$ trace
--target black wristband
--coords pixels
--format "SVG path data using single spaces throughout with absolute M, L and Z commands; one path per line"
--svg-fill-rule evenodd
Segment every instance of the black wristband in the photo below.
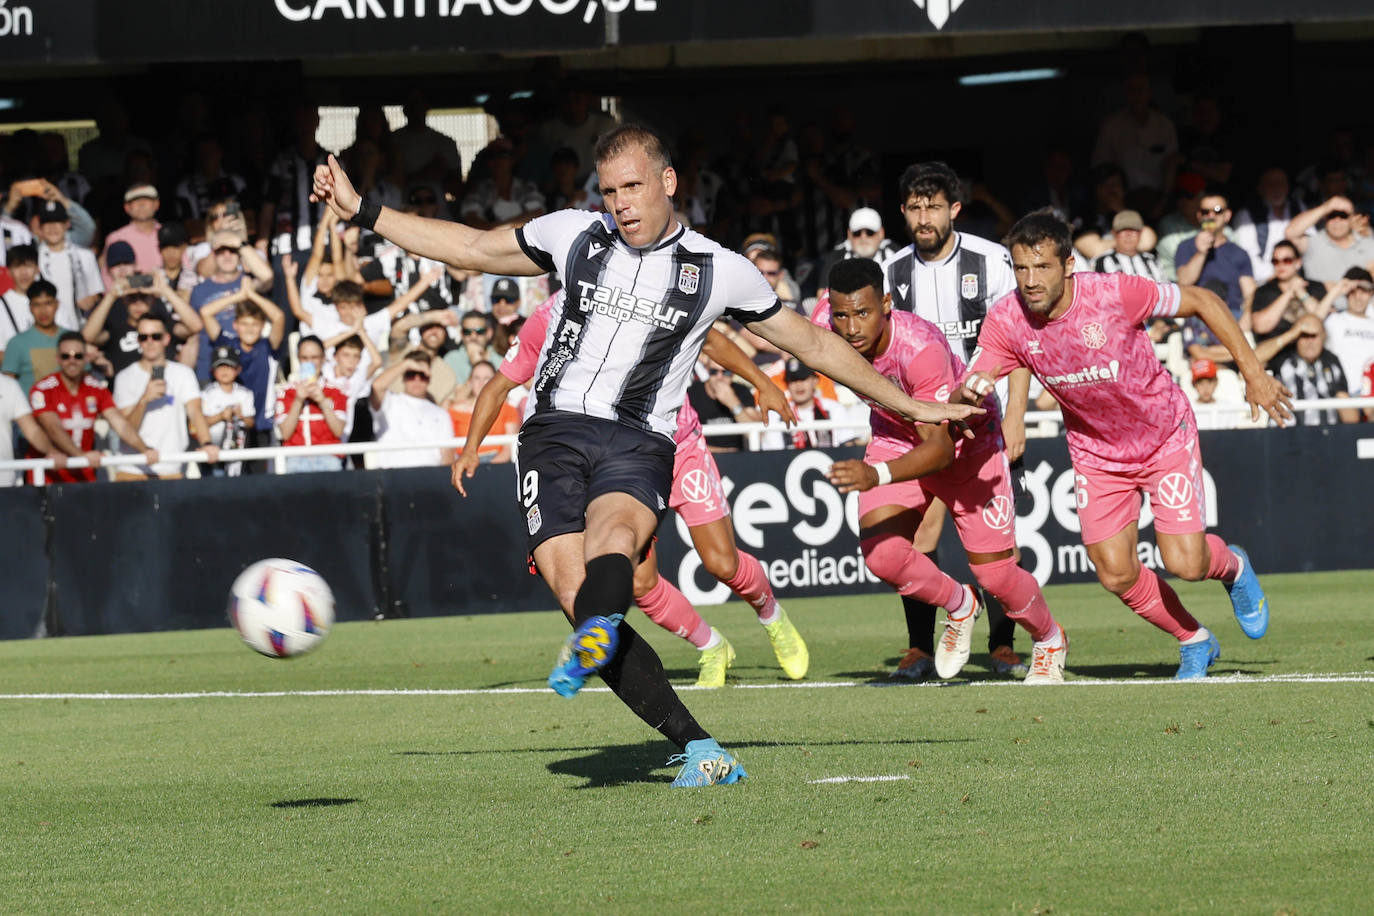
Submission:
M 380 204 L 363 196 L 360 201 L 358 212 L 350 220 L 351 224 L 367 230 L 373 230 L 381 211 Z

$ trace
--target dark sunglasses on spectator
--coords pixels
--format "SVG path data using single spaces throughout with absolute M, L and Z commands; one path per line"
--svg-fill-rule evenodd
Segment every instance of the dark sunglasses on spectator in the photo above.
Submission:
M 727 376 L 732 375 L 730 371 L 724 369 L 717 368 L 709 370 L 709 376 Z
M 1220 214 L 1226 212 L 1228 208 L 1224 205 L 1218 205 L 1211 208 L 1199 208 L 1197 212 L 1199 215 Z
M 139 342 L 154 341 L 160 341 L 164 339 L 165 334 L 160 332 L 155 333 L 139 333 L 137 336 Z
M 877 232 L 870 229 L 860 229 L 852 231 L 855 236 L 875 236 Z
M 71 360 L 85 360 L 85 354 L 81 352 L 68 352 L 64 353 L 59 353 L 59 359 L 64 361 Z
M 497 296 L 493 298 L 492 302 L 514 303 L 520 301 L 518 297 Z
M 486 327 L 464 327 L 460 330 L 463 336 L 474 336 L 483 334 L 486 331 Z
M 1296 263 L 1298 259 L 1295 257 L 1290 256 L 1286 257 L 1276 257 L 1271 258 L 1271 262 L 1273 265 L 1288 264 Z
M 227 253 L 237 253 L 238 249 L 232 246 L 222 246 L 214 249 L 214 254 Z
M 407 370 L 404 374 L 404 380 L 409 381 L 419 379 L 428 382 L 431 376 L 416 370 Z
M 1348 220 L 1350 217 L 1350 213 L 1346 211 L 1331 211 L 1328 215 L 1327 219 L 1335 219 Z

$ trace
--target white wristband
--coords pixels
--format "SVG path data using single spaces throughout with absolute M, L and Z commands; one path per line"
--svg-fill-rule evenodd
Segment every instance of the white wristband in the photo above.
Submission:
M 881 462 L 872 466 L 877 474 L 879 486 L 890 484 L 892 481 L 892 475 L 889 463 L 885 462 Z

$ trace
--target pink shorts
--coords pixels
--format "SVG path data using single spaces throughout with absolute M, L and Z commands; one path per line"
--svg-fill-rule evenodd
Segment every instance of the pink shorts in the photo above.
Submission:
M 945 502 L 953 516 L 960 539 L 967 552 L 994 553 L 1015 548 L 1015 505 L 1010 471 L 1005 452 L 998 448 L 987 448 L 972 452 L 963 452 L 948 469 L 916 480 L 900 482 L 879 486 L 859 494 L 859 517 L 882 506 L 898 505 L 924 512 L 933 497 Z M 900 457 L 901 450 L 871 446 L 864 457 L 870 464 Z
M 698 527 L 728 517 L 729 511 L 718 469 L 704 437 L 698 437 L 695 447 L 679 450 L 675 456 L 669 506 L 678 513 L 688 527 Z
M 1198 437 L 1193 431 L 1181 447 L 1154 459 L 1144 467 L 1133 471 L 1110 471 L 1075 467 L 1075 495 L 1083 544 L 1093 544 L 1106 540 L 1139 521 L 1142 492 L 1149 495 L 1156 532 L 1168 534 L 1200 533 L 1205 530 L 1206 508 L 1205 493 Z

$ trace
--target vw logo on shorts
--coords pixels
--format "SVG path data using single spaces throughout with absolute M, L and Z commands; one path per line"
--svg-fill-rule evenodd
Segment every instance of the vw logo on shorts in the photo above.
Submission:
M 695 503 L 703 503 L 710 502 L 714 496 L 714 488 L 708 474 L 700 469 L 693 469 L 683 476 L 681 484 L 682 493 L 688 501 Z
M 995 530 L 1006 530 L 1011 524 L 1015 515 L 1014 508 L 1010 499 L 1003 495 L 997 495 L 985 505 L 982 511 L 982 515 L 986 524 Z
M 1191 482 L 1183 473 L 1175 472 L 1166 476 L 1161 480 L 1157 490 L 1161 504 L 1170 509 L 1179 509 L 1189 505 L 1192 501 L 1193 495 L 1193 487 Z

